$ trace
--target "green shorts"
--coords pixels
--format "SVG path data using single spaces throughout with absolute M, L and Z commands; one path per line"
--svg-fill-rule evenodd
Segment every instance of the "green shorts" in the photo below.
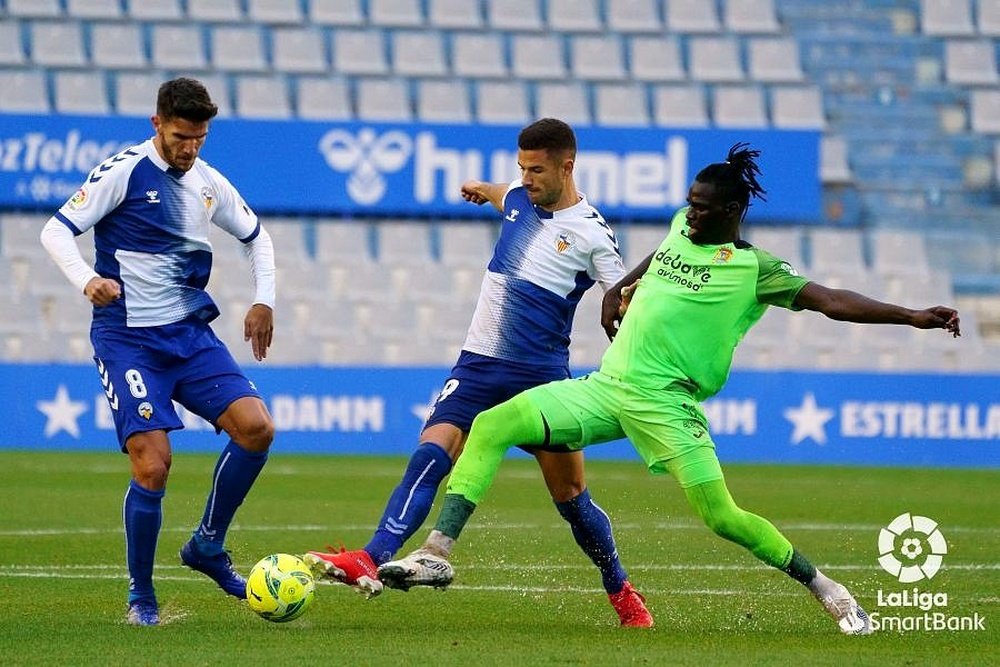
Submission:
M 550 444 L 567 445 L 574 449 L 627 437 L 653 474 L 671 473 L 683 488 L 723 478 L 704 412 L 690 392 L 680 386 L 658 389 L 637 387 L 595 371 L 582 378 L 559 381 L 532 388 L 523 394 L 543 415 L 550 430 Z

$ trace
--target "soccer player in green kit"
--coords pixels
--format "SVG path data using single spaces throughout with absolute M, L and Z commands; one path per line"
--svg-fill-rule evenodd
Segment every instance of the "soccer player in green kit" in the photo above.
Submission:
M 750 550 L 760 560 L 783 571 L 809 589 L 846 634 L 868 634 L 873 630 L 869 617 L 846 588 L 818 571 L 770 522 L 737 506 L 728 491 L 700 402 L 716 394 L 725 384 L 736 345 L 770 305 L 821 312 L 832 319 L 862 323 L 906 324 L 921 329 L 944 329 L 956 336 L 960 334 L 958 313 L 942 305 L 918 311 L 877 301 L 851 291 L 828 288 L 797 275 L 787 263 L 741 240 L 738 230 L 751 200 L 765 194 L 757 180 L 759 152 L 739 143 L 730 150 L 725 162 L 710 164 L 698 173 L 688 193 L 688 206 L 675 213 L 668 234 L 657 250 L 606 294 L 601 321 L 612 340 L 599 370 L 581 379 L 564 380 L 534 387 L 476 417 L 462 458 L 453 470 L 438 523 L 422 547 L 403 559 L 382 564 L 378 575 L 387 586 L 406 589 L 414 585 L 448 586 L 455 573 L 447 559 L 461 531 L 490 486 L 508 448 L 519 444 L 583 446 L 628 437 L 653 474 L 669 473 L 677 480 L 694 510 L 715 533 Z

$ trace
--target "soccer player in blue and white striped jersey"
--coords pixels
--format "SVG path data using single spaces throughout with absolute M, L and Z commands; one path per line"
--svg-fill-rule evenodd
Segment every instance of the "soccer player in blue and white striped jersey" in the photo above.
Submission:
M 153 138 L 109 158 L 95 168 L 81 188 L 44 226 L 40 240 L 70 281 L 94 304 L 91 337 L 98 371 L 110 405 L 121 449 L 130 456 L 132 475 L 123 506 L 127 562 L 130 576 L 127 621 L 135 625 L 157 625 L 160 617 L 152 579 L 155 550 L 162 517 L 161 505 L 172 457 L 168 431 L 184 427 L 173 406 L 174 400 L 230 436 L 213 473 L 211 490 L 202 521 L 180 553 L 182 563 L 211 577 L 228 594 L 245 599 L 245 581 L 233 568 L 223 543 L 231 520 L 264 465 L 275 428 L 261 396 L 208 325 L 220 312 L 206 290 L 212 262 L 209 226 L 214 223 L 242 242 L 249 257 L 257 295 L 244 321 L 244 335 L 258 360 L 263 360 L 272 341 L 275 288 L 274 253 L 270 237 L 229 180 L 198 157 L 217 109 L 204 86 L 193 79 L 179 78 L 163 83 L 158 92 Z M 82 257 L 74 237 L 93 228 L 97 263 L 92 269 Z
M 518 137 L 518 162 L 523 176 L 510 184 L 470 181 L 462 186 L 463 198 L 476 204 L 491 203 L 503 216 L 499 238 L 484 277 L 478 302 L 461 354 L 435 403 L 402 480 L 392 494 L 372 539 L 363 549 L 336 553 L 310 552 L 304 556 L 316 572 L 354 586 L 373 597 L 394 581 L 376 567 L 390 560 L 425 520 L 439 486 L 461 453 L 475 416 L 528 388 L 570 376 L 568 348 L 574 313 L 584 292 L 598 282 L 606 291 L 626 274 L 613 232 L 599 213 L 576 188 L 573 176 L 576 153 L 575 134 L 565 122 L 547 117 L 525 127 Z M 609 518 L 591 498 L 586 487 L 582 454 L 532 448 L 558 511 L 569 523 L 577 543 L 601 571 L 602 581 L 623 626 L 650 627 L 654 621 L 619 561 Z

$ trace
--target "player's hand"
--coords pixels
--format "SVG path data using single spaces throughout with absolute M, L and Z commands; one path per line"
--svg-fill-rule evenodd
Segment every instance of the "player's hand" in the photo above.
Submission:
M 105 307 L 121 297 L 121 285 L 116 281 L 112 279 L 100 277 L 94 277 L 88 282 L 84 288 L 84 293 L 91 303 L 99 307 Z
M 941 305 L 915 312 L 913 326 L 920 329 L 930 329 L 941 328 L 946 330 L 956 337 L 960 337 L 960 319 L 956 310 Z
M 634 292 L 641 281 L 637 280 L 628 286 L 622 287 L 620 291 L 612 289 L 605 293 L 602 303 L 601 323 L 609 340 L 613 340 L 617 333 L 620 323 L 626 312 Z
M 481 205 L 490 201 L 487 195 L 486 187 L 490 184 L 475 180 L 470 180 L 463 184 L 461 190 L 461 195 L 465 200 L 478 205 Z
M 250 341 L 254 358 L 258 361 L 265 359 L 273 337 L 273 311 L 269 306 L 262 304 L 253 304 L 246 315 L 244 323 L 244 340 Z

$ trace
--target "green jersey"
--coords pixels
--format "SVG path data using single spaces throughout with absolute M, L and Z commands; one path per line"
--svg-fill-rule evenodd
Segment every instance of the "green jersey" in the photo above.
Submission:
M 632 299 L 619 331 L 602 359 L 601 372 L 626 382 L 645 387 L 662 388 L 678 382 L 688 385 L 698 401 L 718 393 L 727 379 L 735 348 L 745 334 L 761 317 L 770 304 L 795 310 L 794 299 L 808 281 L 798 275 L 788 263 L 744 242 L 715 245 L 696 245 L 687 238 L 686 207 L 674 214 L 669 233 L 657 250 Z

